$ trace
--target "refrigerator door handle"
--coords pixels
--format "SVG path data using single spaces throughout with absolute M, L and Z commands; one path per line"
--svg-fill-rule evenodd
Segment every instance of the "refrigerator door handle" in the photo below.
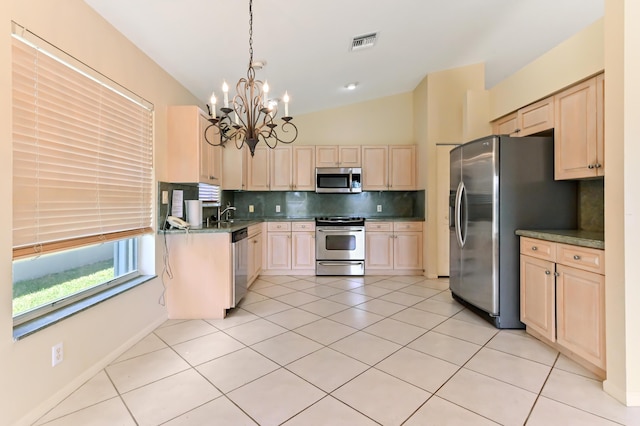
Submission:
M 465 190 L 464 183 L 460 182 L 457 189 L 456 193 L 455 204 L 455 229 L 456 239 L 460 248 L 463 248 L 465 243 L 465 239 L 462 233 L 462 210 L 463 208 L 462 203 L 464 195 Z

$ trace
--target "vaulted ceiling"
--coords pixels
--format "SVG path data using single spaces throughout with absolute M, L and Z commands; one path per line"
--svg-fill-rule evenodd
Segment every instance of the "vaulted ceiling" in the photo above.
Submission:
M 266 61 L 267 65 L 256 73 L 259 79 L 268 79 L 272 97 L 281 98 L 286 89 L 291 97 L 290 110 L 292 116 L 410 91 L 429 73 L 476 63 L 486 63 L 486 87 L 490 88 L 534 59 L 602 17 L 604 12 L 604 0 L 266 0 L 255 0 L 253 7 L 253 38 L 254 60 Z M 236 81 L 246 75 L 249 58 L 249 0 L 84 0 L 96 11 L 203 102 L 207 102 L 214 89 L 220 99 L 223 79 L 229 83 L 233 94 Z M 371 33 L 378 33 L 375 46 L 358 51 L 351 51 L 352 38 Z M 356 90 L 345 90 L 345 84 L 358 82 Z

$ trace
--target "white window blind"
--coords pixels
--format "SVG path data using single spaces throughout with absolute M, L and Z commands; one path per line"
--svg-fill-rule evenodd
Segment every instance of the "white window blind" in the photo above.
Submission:
M 114 89 L 87 72 L 70 58 L 61 58 L 52 46 L 37 44 L 14 35 L 12 50 L 13 110 L 13 259 L 129 237 L 152 231 L 152 108 L 135 100 L 129 95 Z

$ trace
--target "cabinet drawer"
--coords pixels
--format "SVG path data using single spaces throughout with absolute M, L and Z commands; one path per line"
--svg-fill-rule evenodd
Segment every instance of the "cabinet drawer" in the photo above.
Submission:
M 315 222 L 292 222 L 291 225 L 292 227 L 292 231 L 315 231 Z
M 248 227 L 248 236 L 251 237 L 257 234 L 262 232 L 262 223 L 257 223 L 259 224 L 255 224 Z
M 267 230 L 270 231 L 291 231 L 291 222 L 268 222 L 267 225 Z
M 556 243 L 552 242 L 524 237 L 521 237 L 520 248 L 521 255 L 523 254 L 541 259 L 555 262 L 556 258 Z
M 399 231 L 422 231 L 422 222 L 394 222 L 393 227 L 394 227 L 394 231 L 398 232 Z
M 389 232 L 393 230 L 393 222 L 365 222 L 365 230 L 367 231 L 371 231 L 376 232 L 374 231 L 383 232 Z
M 604 275 L 604 251 L 596 249 L 563 244 L 557 244 L 557 263 L 563 264 L 569 266 L 580 269 L 593 272 Z

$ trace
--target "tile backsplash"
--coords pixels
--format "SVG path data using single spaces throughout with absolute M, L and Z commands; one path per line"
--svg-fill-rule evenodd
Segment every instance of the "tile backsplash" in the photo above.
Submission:
M 604 178 L 596 178 L 598 179 L 582 180 L 578 181 L 578 218 L 579 228 L 587 231 L 604 232 Z

